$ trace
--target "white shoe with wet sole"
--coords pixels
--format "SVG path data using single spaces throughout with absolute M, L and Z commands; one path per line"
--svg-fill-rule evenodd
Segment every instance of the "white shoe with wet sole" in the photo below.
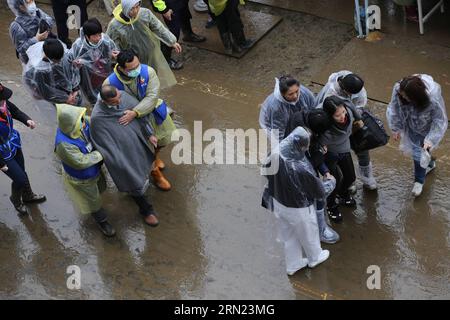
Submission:
M 302 265 L 301 267 L 294 270 L 289 270 L 287 271 L 287 275 L 291 276 L 295 274 L 298 271 L 304 268 L 308 265 L 308 259 L 304 258 L 306 259 L 302 259 Z
M 318 259 L 315 261 L 307 263 L 309 264 L 307 265 L 311 268 L 313 268 L 327 260 L 329 258 L 329 254 L 330 254 L 328 250 L 322 250 L 322 251 L 319 255 Z
M 419 183 L 420 182 L 415 182 L 412 190 L 412 194 L 414 197 L 418 197 L 422 193 L 423 189 L 423 184 Z

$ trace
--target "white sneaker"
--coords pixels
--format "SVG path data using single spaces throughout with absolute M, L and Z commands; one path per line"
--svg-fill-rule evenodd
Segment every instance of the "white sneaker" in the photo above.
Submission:
M 318 259 L 315 261 L 307 263 L 309 264 L 307 265 L 311 268 L 313 268 L 325 261 L 329 258 L 329 254 L 330 254 L 328 250 L 322 250 L 322 251 L 319 255 Z
M 419 183 L 420 182 L 415 182 L 412 190 L 412 195 L 416 197 L 418 197 L 422 192 L 423 188 L 423 184 Z
M 295 274 L 298 271 L 304 268 L 308 265 L 308 259 L 304 258 L 306 259 L 302 259 L 302 266 L 299 268 L 295 270 L 289 270 L 287 271 L 287 275 L 291 276 Z
M 198 12 L 206 12 L 208 11 L 208 7 L 206 3 L 202 0 L 197 0 L 193 6 L 194 10 Z

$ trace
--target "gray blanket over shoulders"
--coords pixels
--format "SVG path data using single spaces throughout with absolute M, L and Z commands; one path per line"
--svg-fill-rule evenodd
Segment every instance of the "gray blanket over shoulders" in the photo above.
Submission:
M 91 118 L 91 127 L 90 132 L 93 143 L 95 147 L 103 156 L 105 164 L 111 176 L 119 191 L 128 193 L 132 195 L 142 195 L 148 187 L 149 183 L 149 174 L 154 158 L 153 149 L 149 142 L 151 131 L 147 117 L 135 119 L 126 126 L 119 124 L 118 120 L 123 115 L 123 111 L 131 108 L 138 104 L 138 100 L 121 90 L 121 101 L 118 107 L 109 107 L 99 99 L 94 107 Z

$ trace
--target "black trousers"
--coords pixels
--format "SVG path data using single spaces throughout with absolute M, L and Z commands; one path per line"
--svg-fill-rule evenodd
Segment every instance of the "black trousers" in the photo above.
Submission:
M 67 9 L 70 5 L 76 5 L 80 7 L 81 19 L 81 26 L 88 18 L 87 9 L 87 5 L 86 0 L 52 0 L 52 7 L 57 27 L 58 38 L 62 40 L 68 39 L 69 35 L 69 31 L 67 27 L 67 22 L 68 18 Z
M 349 195 L 348 188 L 352 185 L 356 178 L 355 171 L 351 155 L 351 153 L 343 153 L 339 154 L 327 153 L 325 157 L 325 163 L 329 169 L 331 174 L 336 178 L 336 186 L 335 190 L 331 193 L 327 199 L 327 204 L 329 208 L 336 206 L 336 196 L 338 195 L 346 199 Z
M 212 15 L 213 19 L 216 21 L 218 29 L 220 34 L 229 33 L 231 34 L 233 39 L 238 45 L 242 45 L 246 41 L 244 33 L 244 26 L 241 19 L 239 9 L 239 0 L 228 0 L 226 7 L 222 13 L 218 16 Z
M 165 23 L 169 30 L 176 36 L 177 40 L 179 40 L 181 30 L 185 35 L 192 33 L 191 19 L 192 17 L 188 4 L 189 0 L 166 0 L 166 5 L 173 10 L 172 19 L 170 21 L 164 18 Z M 168 46 L 161 42 L 161 50 L 166 59 L 169 60 L 171 56 L 173 48 Z
M 150 215 L 155 214 L 154 211 L 154 209 L 151 203 L 142 195 L 143 196 L 132 196 L 133 199 L 138 206 L 139 207 L 139 211 L 142 216 L 146 217 Z
M 5 162 L 8 167 L 8 171 L 4 172 L 12 181 L 12 189 L 17 192 L 23 189 L 28 182 L 28 178 L 27 174 L 25 170 L 25 165 L 23 153 L 21 148 L 19 148 L 16 153 L 15 157 Z

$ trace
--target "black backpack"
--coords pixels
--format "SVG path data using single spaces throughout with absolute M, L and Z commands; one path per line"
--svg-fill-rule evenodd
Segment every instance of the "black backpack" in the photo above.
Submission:
M 378 147 L 386 145 L 388 142 L 390 137 L 387 134 L 383 122 L 368 111 L 364 110 L 361 117 L 364 123 L 364 127 L 354 133 L 350 136 L 351 148 L 357 153 L 363 151 L 374 149 Z

